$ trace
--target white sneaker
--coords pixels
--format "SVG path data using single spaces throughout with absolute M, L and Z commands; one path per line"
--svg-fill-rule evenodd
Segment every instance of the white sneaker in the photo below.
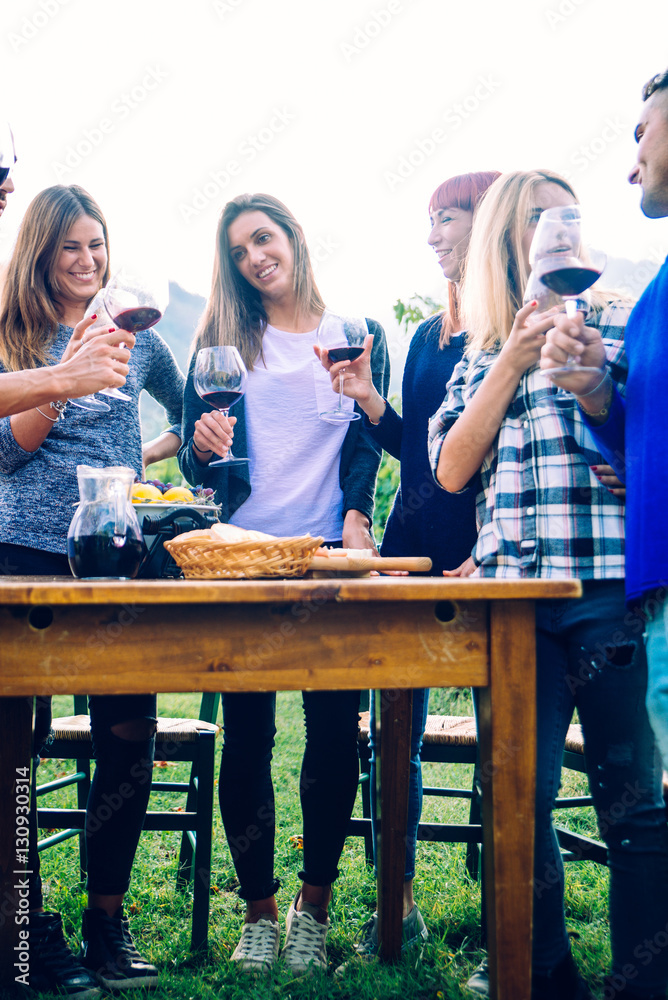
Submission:
M 253 923 L 244 923 L 240 940 L 231 958 L 242 970 L 264 973 L 268 973 L 278 957 L 279 953 L 280 930 L 278 922 L 268 915 L 262 917 Z
M 327 959 L 325 943 L 330 924 L 329 918 L 324 925 L 308 912 L 295 910 L 295 903 L 299 894 L 290 906 L 286 920 L 286 940 L 282 955 L 289 970 L 295 974 L 311 973 L 317 969 L 327 970 Z

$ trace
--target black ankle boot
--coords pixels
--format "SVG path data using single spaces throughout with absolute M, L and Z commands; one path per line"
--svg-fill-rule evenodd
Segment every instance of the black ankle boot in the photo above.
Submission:
M 138 953 L 129 930 L 128 920 L 124 916 L 121 908 L 112 918 L 101 909 L 86 909 L 83 914 L 82 931 L 83 939 L 81 957 L 82 964 L 93 973 L 105 988 L 119 991 L 138 988 L 155 988 L 158 983 L 158 970 Z
M 650 995 L 644 994 L 641 995 L 635 992 L 632 985 L 628 985 L 628 981 L 622 976 L 615 974 L 611 974 L 605 977 L 604 982 L 605 987 L 603 995 L 612 997 L 616 1000 L 666 1000 L 666 991 Z
M 55 993 L 79 1000 L 91 1000 L 102 997 L 102 993 L 95 978 L 72 953 L 64 938 L 61 917 L 56 912 L 30 913 L 27 944 L 29 972 L 21 982 L 33 991 Z
M 546 975 L 534 974 L 532 978 L 532 1000 L 592 1000 L 591 994 L 584 981 L 580 976 L 570 951 L 559 964 Z

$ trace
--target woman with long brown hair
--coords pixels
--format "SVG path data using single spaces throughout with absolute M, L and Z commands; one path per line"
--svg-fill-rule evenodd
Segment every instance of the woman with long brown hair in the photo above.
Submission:
M 30 900 L 31 985 L 37 989 L 64 989 L 72 996 L 96 996 L 95 981 L 112 990 L 156 986 L 157 969 L 136 953 L 122 907 L 150 792 L 156 718 L 155 695 L 91 697 L 89 704 L 96 765 L 87 807 L 88 905 L 83 918 L 83 970 L 66 951 L 59 914 L 43 912 L 33 805 Z M 76 466 L 80 463 L 97 466 L 129 466 L 141 474 L 143 459 L 138 403 L 143 388 L 166 407 L 172 425 L 180 425 L 183 377 L 168 347 L 155 330 L 122 337 L 133 346 L 125 388 L 132 400 L 115 402 L 107 413 L 69 406 L 66 397 L 0 419 L 0 560 L 16 574 L 71 576 L 66 550 L 67 532 L 78 497 Z M 92 320 L 82 320 L 87 306 L 109 277 L 108 229 L 100 206 L 79 186 L 55 185 L 39 193 L 27 208 L 9 264 L 0 311 L 0 363 L 5 372 L 57 364 L 71 357 Z M 41 699 L 36 722 L 35 753 L 50 729 L 50 698 Z M 174 454 L 179 439 L 173 432 L 158 438 L 157 454 Z
M 315 284 L 303 230 L 290 211 L 273 196 L 259 194 L 238 196 L 225 206 L 218 227 L 212 290 L 196 339 L 184 399 L 184 444 L 178 456 L 186 479 L 213 487 L 225 521 L 277 535 L 322 535 L 328 543 L 357 549 L 373 547 L 371 528 L 375 480 L 381 454 L 359 420 L 333 426 L 318 416 L 332 405 L 331 382 L 312 352 L 325 305 Z M 302 885 L 287 914 L 284 961 L 295 974 L 326 968 L 325 940 L 329 924 L 327 912 L 357 788 L 358 772 L 357 741 L 359 692 L 303 692 L 306 735 L 300 790 L 304 827 Z M 274 870 L 274 801 L 271 771 L 276 699 L 273 693 L 223 694 L 224 738 L 219 789 L 222 815 L 246 910 L 241 939 L 232 957 L 243 969 L 267 972 L 278 957 L 280 934 Z M 249 371 L 245 394 L 229 419 L 201 402 L 193 386 L 193 371 L 198 348 L 217 345 L 237 347 Z M 372 378 L 385 393 L 389 376 L 384 335 L 379 325 L 370 320 Z M 234 454 L 250 461 L 230 468 L 209 465 L 214 455 L 226 456 L 234 436 Z

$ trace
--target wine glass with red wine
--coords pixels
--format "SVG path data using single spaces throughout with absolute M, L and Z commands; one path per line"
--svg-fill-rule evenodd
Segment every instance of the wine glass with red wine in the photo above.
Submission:
M 245 391 L 247 376 L 247 370 L 237 349 L 233 345 L 202 348 L 197 355 L 194 371 L 194 388 L 202 400 L 228 417 L 230 408 L 241 399 Z M 226 457 L 209 462 L 209 466 L 216 466 L 248 463 L 249 458 L 236 458 L 229 448 Z
M 166 279 L 150 278 L 124 266 L 110 281 L 104 289 L 104 304 L 107 312 L 116 328 L 136 333 L 146 330 L 158 323 L 169 302 L 169 287 Z M 128 401 L 132 397 L 115 388 L 100 390 L 104 395 Z
M 16 161 L 15 146 L 12 131 L 7 121 L 0 121 L 0 185 L 4 183 L 9 175 Z
M 365 340 L 368 335 L 368 327 L 365 319 L 361 318 L 344 317 L 325 311 L 322 316 L 318 328 L 318 345 L 327 351 L 330 362 L 353 361 L 363 354 Z M 344 379 L 342 375 L 339 380 L 339 393 L 338 406 L 318 414 L 322 420 L 336 424 L 353 421 L 360 418 L 360 414 L 352 408 L 343 408 L 343 387 Z
M 581 237 L 581 212 L 579 204 L 553 207 L 542 212 L 532 241 L 529 257 L 532 270 L 533 284 L 537 283 L 563 299 L 567 316 L 574 319 L 579 311 L 587 313 L 590 303 L 589 288 L 598 280 L 605 266 L 606 258 L 601 252 L 584 248 Z M 575 357 L 570 357 L 564 366 L 543 370 L 542 374 L 556 381 L 560 376 L 580 372 L 594 372 L 600 369 L 580 365 Z M 538 297 L 532 292 L 532 298 Z

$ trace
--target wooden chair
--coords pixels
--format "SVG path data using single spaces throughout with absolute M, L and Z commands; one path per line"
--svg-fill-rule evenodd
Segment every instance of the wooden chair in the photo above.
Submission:
M 220 728 L 216 723 L 220 699 L 219 694 L 203 694 L 198 719 L 158 718 L 155 761 L 192 762 L 188 782 L 153 780 L 151 790 L 157 792 L 178 792 L 186 795 L 185 810 L 176 812 L 164 810 L 147 811 L 143 830 L 182 832 L 176 887 L 183 889 L 193 881 L 193 906 L 191 948 L 196 950 L 207 946 L 211 865 L 214 779 L 215 737 Z M 77 791 L 77 809 L 38 808 L 38 828 L 58 831 L 41 840 L 37 846 L 40 851 L 72 837 L 79 836 L 80 864 L 83 881 L 87 867 L 84 830 L 85 812 L 90 786 L 90 763 L 92 756 L 92 743 L 86 696 L 76 696 L 74 700 L 74 716 L 53 719 L 53 739 L 41 752 L 43 757 L 76 760 L 76 771 L 36 787 L 36 794 L 39 798 L 57 789 L 75 784 Z
M 480 871 L 480 854 L 478 845 L 482 842 L 482 817 L 480 789 L 484 784 L 484 775 L 480 773 L 475 717 L 428 715 L 421 756 L 423 763 L 468 763 L 474 768 L 471 788 L 450 788 L 423 786 L 423 795 L 470 799 L 469 820 L 467 824 L 419 823 L 417 840 L 441 843 L 467 843 L 466 859 L 467 869 L 472 878 L 478 878 Z M 369 712 L 361 713 L 358 740 L 360 759 L 363 819 L 350 821 L 349 835 L 364 835 L 366 860 L 373 862 L 373 844 L 371 830 Z M 592 860 L 600 864 L 608 865 L 605 844 L 559 825 L 555 825 L 564 860 Z M 584 744 L 580 725 L 574 724 L 569 727 L 563 758 L 563 767 L 585 773 Z M 557 799 L 556 809 L 588 806 L 593 803 L 590 795 Z

